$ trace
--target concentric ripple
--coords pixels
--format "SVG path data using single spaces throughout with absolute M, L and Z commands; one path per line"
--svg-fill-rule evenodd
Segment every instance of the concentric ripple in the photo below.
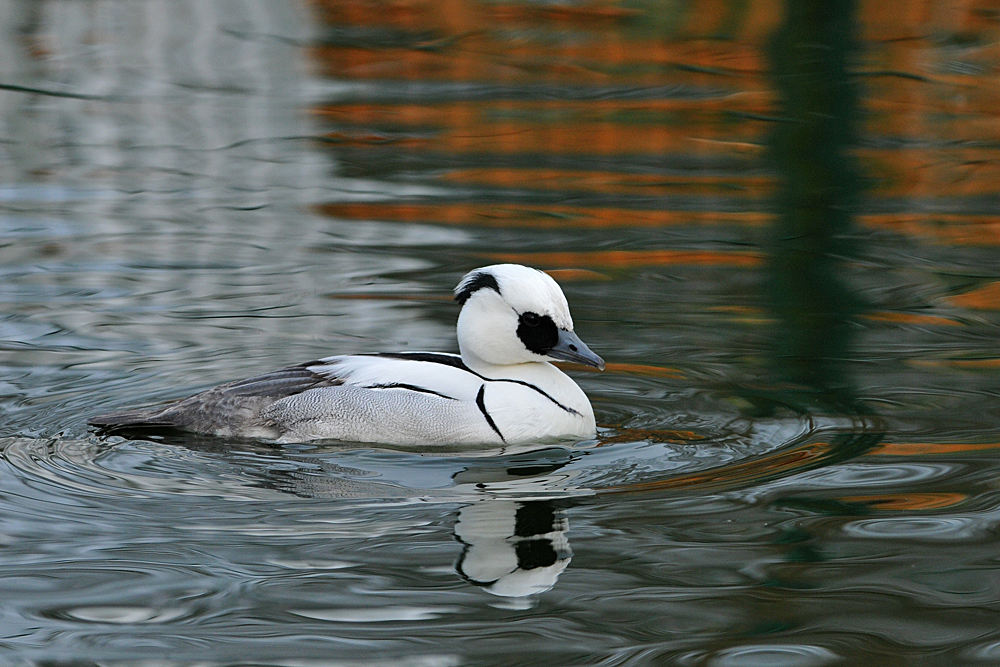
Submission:
M 262 442 L 228 442 L 223 439 L 181 435 L 142 440 L 115 438 L 54 439 L 8 438 L 0 444 L 4 462 L 27 488 L 47 487 L 52 498 L 200 496 L 239 500 L 259 500 L 289 495 L 319 498 L 415 498 L 449 500 L 481 496 L 485 488 L 493 495 L 516 497 L 572 497 L 597 493 L 660 489 L 737 488 L 816 467 L 824 461 L 853 456 L 863 452 L 864 426 L 857 418 L 795 414 L 763 419 L 748 418 L 703 394 L 685 404 L 679 401 L 660 410 L 680 407 L 663 426 L 655 427 L 652 409 L 616 428 L 602 428 L 599 440 L 570 446 L 528 446 L 484 451 L 394 450 L 361 445 L 325 444 L 270 446 Z M 705 412 L 715 406 L 716 414 Z

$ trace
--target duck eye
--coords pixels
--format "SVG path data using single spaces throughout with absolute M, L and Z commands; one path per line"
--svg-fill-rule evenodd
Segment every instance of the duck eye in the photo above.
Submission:
M 520 320 L 525 324 L 532 327 L 537 326 L 540 322 L 540 317 L 536 313 L 530 312 L 526 312 L 521 315 Z

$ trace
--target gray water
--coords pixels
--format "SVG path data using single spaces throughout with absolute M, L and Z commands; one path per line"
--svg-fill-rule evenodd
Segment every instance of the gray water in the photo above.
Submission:
M 1000 663 L 997 322 L 1000 309 L 996 15 L 989 7 L 932 2 L 904 12 L 846 3 L 638 2 L 611 4 L 126 0 L 10 0 L 0 8 L 0 663 L 14 665 L 703 665 L 707 666 L 972 665 Z M 566 291 L 580 336 L 610 363 L 604 373 L 567 369 L 592 399 L 600 428 L 596 441 L 499 450 L 383 448 L 345 443 L 285 445 L 194 436 L 100 437 L 84 424 L 95 412 L 178 399 L 208 386 L 330 354 L 414 350 L 456 351 L 451 289 L 467 270 L 498 261 L 517 261 L 550 270 Z

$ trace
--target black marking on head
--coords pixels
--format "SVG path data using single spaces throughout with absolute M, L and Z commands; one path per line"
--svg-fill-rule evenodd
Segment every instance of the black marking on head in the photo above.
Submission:
M 546 315 L 539 315 L 533 312 L 524 312 L 519 317 L 519 322 L 516 334 L 529 351 L 545 356 L 558 342 L 559 338 L 558 329 L 550 316 Z
M 485 406 L 484 398 L 485 388 L 485 384 L 483 384 L 479 391 L 476 399 L 476 403 L 489 425 L 497 434 L 501 439 L 505 444 L 506 440 L 496 425 L 492 417 L 488 412 Z
M 499 286 L 496 279 L 492 274 L 485 272 L 476 273 L 466 280 L 461 283 L 458 290 L 455 295 L 455 299 L 459 304 L 464 305 L 471 295 L 480 289 L 486 288 L 494 290 L 497 294 L 501 294 Z

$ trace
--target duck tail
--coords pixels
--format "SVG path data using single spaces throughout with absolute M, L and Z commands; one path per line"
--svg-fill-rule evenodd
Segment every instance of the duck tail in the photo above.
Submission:
M 106 413 L 88 418 L 87 423 L 105 433 L 111 433 L 122 429 L 139 428 L 171 428 L 177 425 L 175 421 L 164 415 L 164 408 L 137 409 Z

